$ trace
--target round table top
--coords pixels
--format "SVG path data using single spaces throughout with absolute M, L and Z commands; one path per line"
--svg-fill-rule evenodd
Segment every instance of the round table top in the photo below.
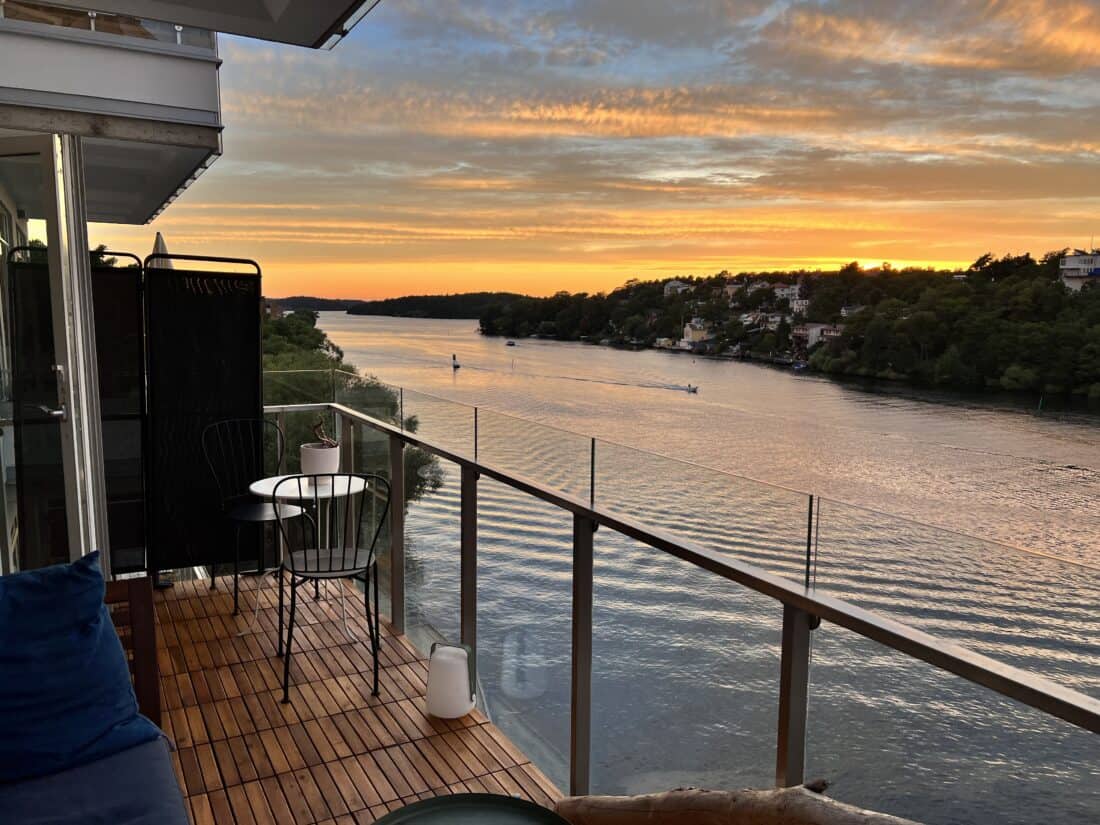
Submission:
M 341 476 L 334 486 L 331 480 L 321 480 L 315 485 L 305 479 L 300 483 L 287 483 L 278 488 L 278 499 L 282 501 L 303 501 L 307 500 L 339 498 L 361 493 L 367 486 L 364 478 Z M 277 485 L 285 479 L 298 477 L 291 475 L 284 475 L 264 478 L 252 483 L 249 488 L 252 494 L 269 501 L 274 498 Z
M 568 825 L 565 820 L 548 810 L 525 800 L 505 796 L 485 794 L 458 794 L 438 797 L 416 803 L 390 813 L 377 821 L 376 825 L 476 825 Z

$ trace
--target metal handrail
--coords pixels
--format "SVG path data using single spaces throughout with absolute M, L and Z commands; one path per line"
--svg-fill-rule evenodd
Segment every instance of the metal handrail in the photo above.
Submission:
M 1100 701 L 1049 680 L 837 598 L 820 594 L 809 588 L 686 539 L 646 525 L 635 518 L 592 506 L 589 502 L 525 476 L 455 452 L 339 403 L 267 406 L 265 412 L 275 414 L 329 410 L 348 419 L 527 494 L 767 596 L 807 614 L 832 623 L 1090 731 L 1100 734 Z

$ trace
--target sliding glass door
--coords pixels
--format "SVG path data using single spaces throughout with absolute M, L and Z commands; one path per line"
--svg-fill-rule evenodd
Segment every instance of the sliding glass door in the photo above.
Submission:
M 82 312 L 80 275 L 88 276 L 87 252 L 81 208 L 73 210 L 73 198 L 82 199 L 82 180 L 71 183 L 61 137 L 41 136 L 0 139 L 0 204 L 10 217 L 10 239 L 4 240 L 0 356 L 0 429 L 0 468 L 4 491 L 0 530 L 3 573 L 71 560 L 106 542 L 105 517 L 99 513 L 97 490 L 102 490 L 102 458 L 98 467 L 91 461 L 101 454 L 101 432 L 98 417 L 98 391 L 94 400 L 95 418 L 87 416 L 88 354 L 93 359 L 91 378 L 94 383 L 94 340 L 83 338 L 81 321 L 90 321 L 90 312 Z

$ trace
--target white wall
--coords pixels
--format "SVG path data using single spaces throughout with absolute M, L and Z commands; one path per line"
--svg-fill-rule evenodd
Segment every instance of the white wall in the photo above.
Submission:
M 205 125 L 220 125 L 217 54 L 185 49 L 169 44 L 89 33 L 72 34 L 68 30 L 9 21 L 0 24 L 0 53 L 3 57 L 3 73 L 0 77 L 0 102 L 65 109 L 93 114 L 118 115 Z

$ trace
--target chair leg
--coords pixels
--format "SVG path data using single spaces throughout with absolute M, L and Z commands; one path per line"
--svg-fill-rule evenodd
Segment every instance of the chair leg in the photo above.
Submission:
M 292 579 L 291 584 L 291 595 L 290 614 L 287 633 L 286 648 L 284 660 L 283 689 L 283 694 L 282 703 L 286 704 L 289 703 L 289 673 L 291 662 L 292 644 L 296 607 L 296 596 L 297 586 Z
M 237 524 L 236 529 L 235 544 L 233 592 L 234 600 L 233 616 L 239 615 L 239 586 L 240 564 L 240 537 L 241 525 Z
M 372 696 L 379 696 L 379 666 L 380 628 L 378 614 L 378 583 L 377 568 L 375 564 L 373 571 L 369 568 L 366 572 L 366 578 L 364 582 L 364 595 L 367 621 L 373 661 L 373 679 Z M 370 595 L 372 580 L 374 587 L 374 604 L 373 619 L 370 601 Z
M 315 601 L 320 599 L 319 584 L 319 580 L 315 578 L 314 583 L 314 599 Z
M 283 640 L 284 620 L 283 616 L 284 610 L 284 589 L 285 567 L 281 564 L 278 571 L 279 586 L 278 591 L 278 628 L 277 653 L 280 657 L 283 656 Z

